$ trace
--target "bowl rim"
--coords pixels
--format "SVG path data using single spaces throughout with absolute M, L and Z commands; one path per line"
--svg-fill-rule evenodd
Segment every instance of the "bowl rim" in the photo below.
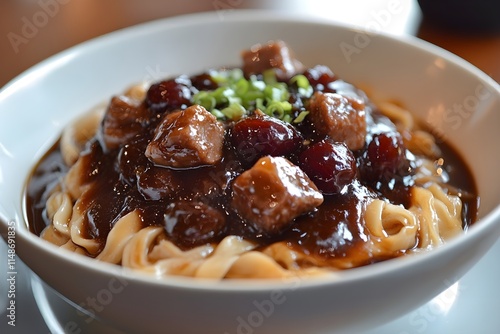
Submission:
M 76 57 L 81 53 L 86 53 L 102 47 L 111 41 L 116 42 L 134 35 L 157 29 L 163 30 L 186 25 L 213 23 L 217 21 L 228 22 L 233 24 L 241 22 L 267 22 L 303 24 L 320 26 L 325 29 L 338 29 L 367 34 L 373 37 L 389 40 L 393 43 L 400 43 L 428 54 L 441 57 L 447 62 L 462 69 L 491 87 L 497 94 L 500 100 L 500 85 L 484 72 L 458 56 L 437 46 L 410 35 L 395 36 L 388 33 L 367 31 L 359 27 L 309 15 L 300 15 L 296 13 L 279 13 L 267 10 L 242 9 L 228 12 L 224 19 L 217 18 L 217 13 L 211 12 L 188 14 L 155 20 L 120 29 L 75 45 L 48 58 L 31 67 L 14 78 L 0 89 L 0 103 L 34 76 L 42 75 L 46 72 Z M 23 211 L 15 220 L 20 227 L 17 231 L 20 236 L 40 250 L 87 270 L 135 281 L 143 284 L 174 288 L 207 291 L 245 292 L 266 291 L 296 286 L 297 280 L 270 279 L 262 280 L 249 279 L 235 280 L 208 280 L 196 278 L 171 276 L 167 278 L 158 278 L 115 265 L 94 260 L 57 247 L 32 234 L 25 225 L 26 220 L 24 207 L 22 204 Z M 445 252 L 449 252 L 458 247 L 468 239 L 487 232 L 495 228 L 500 234 L 500 203 L 468 230 L 465 235 L 454 239 L 422 256 L 418 254 L 394 259 L 373 265 L 341 271 L 333 276 L 299 279 L 301 289 L 333 285 L 344 284 L 377 276 L 384 275 L 422 263 Z M 0 220 L 5 222 L 9 221 L 0 211 Z

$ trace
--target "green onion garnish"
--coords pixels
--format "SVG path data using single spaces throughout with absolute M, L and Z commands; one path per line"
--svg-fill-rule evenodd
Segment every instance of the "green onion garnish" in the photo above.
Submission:
M 233 69 L 229 70 L 214 70 L 209 72 L 213 80 L 217 83 L 219 87 L 211 91 L 201 91 L 195 94 L 192 98 L 192 102 L 203 106 L 219 119 L 237 120 L 253 111 L 257 109 L 270 116 L 275 117 L 289 123 L 299 123 L 307 116 L 308 112 L 301 112 L 294 120 L 292 105 L 288 102 L 290 95 L 287 84 L 283 82 L 279 82 L 273 69 L 267 70 L 262 73 L 261 79 L 254 75 L 247 79 L 245 78 L 241 69 Z M 296 84 L 299 90 L 299 94 L 304 97 L 310 97 L 312 94 L 312 88 L 305 76 L 301 75 L 297 75 L 292 78 L 290 82 Z

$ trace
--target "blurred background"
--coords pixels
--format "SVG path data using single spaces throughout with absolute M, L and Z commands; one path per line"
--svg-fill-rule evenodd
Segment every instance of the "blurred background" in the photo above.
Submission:
M 149 0 L 0 0 L 0 87 L 31 66 L 60 51 L 87 40 L 122 28 L 152 20 L 195 12 L 212 11 L 221 18 L 229 11 L 255 8 L 313 16 L 392 34 L 407 34 L 416 36 L 446 49 L 471 62 L 499 82 L 500 78 L 500 1 L 492 0 L 312 0 L 171 0 L 167 1 Z

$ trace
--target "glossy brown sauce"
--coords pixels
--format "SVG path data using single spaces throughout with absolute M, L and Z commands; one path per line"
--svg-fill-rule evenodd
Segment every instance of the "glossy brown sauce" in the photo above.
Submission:
M 203 203 L 212 209 L 204 212 L 194 220 L 204 226 L 182 226 L 179 235 L 171 234 L 171 240 L 181 248 L 186 249 L 208 242 L 216 243 L 228 235 L 237 235 L 256 242 L 263 247 L 277 241 L 284 241 L 291 247 L 296 248 L 307 254 L 317 255 L 321 258 L 346 258 L 365 242 L 367 237 L 363 226 L 362 211 L 368 200 L 377 197 L 385 197 L 381 193 L 366 186 L 363 178 L 356 178 L 342 194 L 325 195 L 324 203 L 316 209 L 295 219 L 289 228 L 276 235 L 265 235 L 258 232 L 235 213 L 231 206 L 231 183 L 245 168 L 230 145 L 225 145 L 224 157 L 221 162 L 213 166 L 176 170 L 153 165 L 144 155 L 145 148 L 150 140 L 159 117 L 152 116 L 150 125 L 121 148 L 110 150 L 103 149 L 102 138 L 98 135 L 89 143 L 82 155 L 85 173 L 81 176 L 94 184 L 81 200 L 82 205 L 87 208 L 85 220 L 85 237 L 97 239 L 103 248 L 108 233 L 118 219 L 134 209 L 138 209 L 144 226 L 166 226 L 168 207 L 185 207 L 187 202 Z M 45 213 L 45 205 L 49 191 L 67 171 L 57 142 L 38 163 L 28 181 L 26 192 L 26 211 L 31 231 L 38 236 L 49 223 Z M 463 225 L 465 229 L 475 221 L 478 203 L 476 186 L 469 170 L 457 152 L 445 143 L 440 143 L 451 184 L 471 196 L 463 196 Z M 411 182 L 401 182 L 385 194 L 396 204 L 409 205 Z M 375 111 L 373 121 L 368 123 L 368 135 L 377 131 L 378 119 Z M 157 196 L 162 187 L 173 188 L 175 194 L 165 197 Z M 175 210 L 168 213 L 173 220 L 176 214 Z M 362 156 L 362 150 L 356 153 L 357 157 Z M 229 130 L 232 125 L 229 121 L 226 126 Z

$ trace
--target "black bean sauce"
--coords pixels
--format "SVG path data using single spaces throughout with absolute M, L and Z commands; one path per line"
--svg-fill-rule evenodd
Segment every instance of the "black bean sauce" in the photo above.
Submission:
M 225 122 L 226 135 L 222 160 L 215 165 L 180 169 L 157 166 L 147 159 L 144 153 L 162 114 L 187 107 L 191 94 L 204 89 L 213 89 L 217 86 L 206 72 L 188 79 L 184 76 L 154 84 L 147 94 L 151 98 L 133 109 L 142 116 L 141 127 L 136 126 L 126 142 L 115 148 L 106 147 L 102 128 L 93 140 L 88 143 L 80 158 L 84 161 L 84 181 L 93 184 L 80 200 L 85 210 L 85 237 L 97 239 L 103 248 L 108 233 L 119 218 L 138 208 L 143 226 L 165 226 L 165 236 L 184 250 L 206 243 L 215 243 L 228 235 L 238 235 L 264 246 L 277 241 L 285 241 L 289 246 L 323 258 L 341 258 L 353 253 L 367 238 L 363 225 L 362 212 L 367 202 L 374 198 L 382 198 L 408 207 L 411 200 L 410 191 L 413 184 L 413 162 L 405 157 L 402 141 L 393 124 L 368 103 L 366 144 L 362 149 L 351 152 L 356 169 L 340 193 L 324 193 L 324 203 L 314 210 L 294 219 L 288 228 L 276 234 L 267 235 L 258 231 L 239 216 L 231 207 L 232 181 L 249 166 L 231 142 L 234 121 Z M 32 232 L 39 235 L 49 223 L 45 211 L 45 203 L 50 190 L 68 170 L 63 161 L 57 142 L 37 165 L 27 184 L 26 199 L 27 216 Z M 452 184 L 471 196 L 464 196 L 463 222 L 464 228 L 476 220 L 477 203 L 476 188 L 470 172 L 457 153 L 445 143 L 439 143 Z M 366 96 L 354 87 L 338 79 L 328 70 L 317 67 L 305 71 L 315 91 L 336 92 L 357 96 L 367 102 Z M 301 147 L 286 156 L 293 163 L 300 165 L 299 153 L 326 138 L 316 132 L 311 122 L 307 119 L 293 127 L 301 136 Z M 307 109 L 308 101 L 297 95 L 297 88 L 290 83 L 290 99 L 296 115 Z M 386 165 L 383 170 L 375 170 L 379 163 L 373 160 L 382 156 Z M 165 87 L 171 87 L 167 102 L 161 98 Z M 144 115 L 149 115 L 149 119 L 144 121 Z

